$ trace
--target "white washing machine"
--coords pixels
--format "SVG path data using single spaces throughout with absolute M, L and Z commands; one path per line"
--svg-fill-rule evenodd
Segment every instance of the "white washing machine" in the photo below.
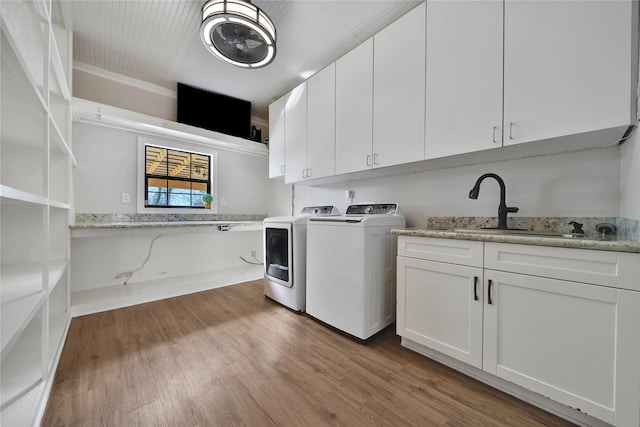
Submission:
M 292 217 L 275 217 L 267 218 L 263 221 L 264 251 L 264 295 L 295 311 L 305 311 L 306 253 L 306 242 L 307 222 L 309 218 L 316 215 L 321 216 L 338 215 L 337 209 L 332 206 L 303 207 L 300 215 Z
M 378 204 L 361 204 L 349 206 L 344 216 L 310 218 L 307 228 L 307 272 L 306 311 L 311 317 L 362 340 L 366 340 L 395 321 L 396 293 L 395 287 L 396 271 L 397 236 L 390 233 L 391 228 L 405 228 L 405 220 L 394 203 Z

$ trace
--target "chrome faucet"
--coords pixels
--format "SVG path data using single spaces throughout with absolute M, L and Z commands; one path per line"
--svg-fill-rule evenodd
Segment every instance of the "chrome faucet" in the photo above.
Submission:
M 515 213 L 519 211 L 519 208 L 515 207 L 507 207 L 505 199 L 506 197 L 506 187 L 502 178 L 496 174 L 492 173 L 486 173 L 478 178 L 474 186 L 469 193 L 469 198 L 473 199 L 477 199 L 479 194 L 480 185 L 485 178 L 494 178 L 498 183 L 500 187 L 500 202 L 498 210 L 498 229 L 508 229 L 507 224 L 507 213 Z

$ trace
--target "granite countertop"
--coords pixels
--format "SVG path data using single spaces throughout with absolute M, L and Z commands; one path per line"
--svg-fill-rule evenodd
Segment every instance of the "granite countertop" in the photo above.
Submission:
M 553 237 L 529 235 L 510 235 L 485 233 L 457 231 L 450 229 L 424 228 L 417 227 L 418 228 L 396 229 L 390 231 L 394 234 L 403 236 L 426 237 L 493 242 L 571 248 L 612 251 L 640 253 L 640 241 L 629 240 L 616 235 L 610 235 L 603 237 L 598 234 L 588 234 L 584 237 L 573 238 L 559 237 Z
M 224 226 L 234 227 L 237 226 L 261 226 L 265 215 L 232 215 L 226 214 L 222 215 L 210 214 L 76 214 L 76 222 L 69 227 L 73 230 L 106 229 L 133 229 L 156 228 L 199 227 Z
M 497 234 L 488 229 L 486 233 L 478 232 L 484 228 L 497 227 L 497 217 L 427 217 L 426 226 L 391 230 L 394 234 L 407 236 L 426 237 L 506 243 L 612 251 L 640 253 L 640 221 L 611 217 L 521 217 L 513 216 L 508 218 L 508 228 L 513 229 L 519 229 L 542 233 L 552 231 L 570 234 L 573 228 L 572 221 L 576 221 L 582 225 L 586 236 L 570 238 L 560 236 L 556 237 L 521 234 Z M 617 233 L 603 236 L 595 230 L 604 223 L 617 229 Z M 463 232 L 470 229 L 475 232 Z
M 90 223 L 77 223 L 69 226 L 70 228 L 75 230 L 80 229 L 121 229 L 125 228 L 129 229 L 140 228 L 158 228 L 193 227 L 216 226 L 226 225 L 231 226 L 255 226 L 262 225 L 262 221 L 144 221 L 140 222 L 128 221 L 122 222 L 112 222 Z

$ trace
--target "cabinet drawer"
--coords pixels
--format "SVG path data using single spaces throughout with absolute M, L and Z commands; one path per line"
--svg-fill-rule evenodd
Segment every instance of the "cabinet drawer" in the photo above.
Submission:
M 497 243 L 485 242 L 484 266 L 488 269 L 559 279 L 576 282 L 636 290 L 640 290 L 640 254 L 566 248 Z
M 483 267 L 483 242 L 461 240 L 403 236 L 399 236 L 398 241 L 398 255 L 408 257 L 455 264 L 479 267 Z

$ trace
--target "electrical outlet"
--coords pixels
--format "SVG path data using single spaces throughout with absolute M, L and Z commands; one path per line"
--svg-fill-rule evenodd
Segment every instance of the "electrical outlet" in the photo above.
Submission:
M 220 201 L 220 205 L 223 206 L 227 206 L 227 199 L 225 198 L 221 198 Z
M 251 252 L 251 256 L 254 258 L 256 258 L 256 252 L 255 250 Z
M 346 190 L 345 193 L 345 198 L 347 203 L 353 203 L 354 195 L 355 197 L 355 192 L 351 190 Z
M 130 193 L 122 193 L 121 195 L 121 199 L 123 204 L 129 204 L 131 201 L 130 197 Z

